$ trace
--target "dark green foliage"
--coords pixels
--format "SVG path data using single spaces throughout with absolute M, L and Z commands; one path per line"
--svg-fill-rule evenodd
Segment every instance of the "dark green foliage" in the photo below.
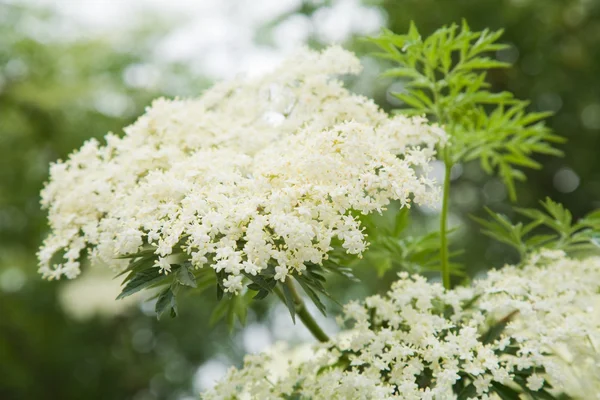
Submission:
M 195 275 L 192 271 L 191 265 L 182 264 L 178 270 L 175 278 L 177 282 L 181 285 L 188 286 L 194 288 L 198 288 Z
M 154 287 L 157 284 L 161 283 L 168 278 L 168 276 L 160 272 L 159 268 L 155 267 L 150 268 L 136 273 L 126 283 L 122 291 L 116 299 L 121 299 L 138 292 L 143 289 Z
M 296 319 L 295 320 L 296 315 L 296 306 L 294 296 L 289 286 L 288 286 L 284 284 L 280 284 L 281 290 L 283 294 L 283 299 L 282 299 L 287 308 L 294 323 L 295 325 Z
M 177 304 L 174 291 L 177 287 L 176 284 L 163 290 L 158 296 L 156 303 L 155 309 L 157 316 L 159 319 L 164 313 L 168 312 L 171 317 L 176 317 L 178 313 L 177 308 Z

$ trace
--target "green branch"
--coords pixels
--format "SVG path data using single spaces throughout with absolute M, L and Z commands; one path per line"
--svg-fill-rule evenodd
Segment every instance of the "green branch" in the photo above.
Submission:
M 445 172 L 443 190 L 443 194 L 442 207 L 440 219 L 440 255 L 442 278 L 443 284 L 446 289 L 451 289 L 448 240 L 448 229 L 447 225 L 450 193 L 451 162 L 449 159 L 447 149 L 444 149 L 444 156 Z
M 318 324 L 311 314 L 309 312 L 302 298 L 297 291 L 295 286 L 292 280 L 288 278 L 283 285 L 285 285 L 286 290 L 291 293 L 294 304 L 295 315 L 297 315 L 305 326 L 318 341 L 322 342 L 327 342 L 330 340 L 328 336 Z M 286 298 L 278 284 L 274 289 L 275 292 L 282 302 L 287 306 L 288 304 Z

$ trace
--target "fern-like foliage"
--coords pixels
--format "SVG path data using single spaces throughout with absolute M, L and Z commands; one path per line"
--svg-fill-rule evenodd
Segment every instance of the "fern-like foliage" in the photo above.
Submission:
M 385 30 L 381 36 L 368 39 L 382 50 L 374 55 L 396 63 L 398 67 L 387 70 L 383 75 L 403 79 L 405 91 L 393 94 L 408 106 L 398 111 L 410 115 L 424 115 L 444 126 L 450 137 L 448 145 L 440 151 L 446 165 L 475 160 L 479 160 L 484 170 L 489 174 L 497 173 L 504 181 L 511 199 L 516 200 L 515 181 L 526 179 L 521 168 L 540 168 L 540 164 L 532 158 L 535 153 L 559 156 L 563 153 L 552 145 L 563 142 L 562 138 L 552 133 L 544 124 L 542 120 L 551 114 L 544 112 L 526 112 L 529 102 L 516 99 L 511 92 L 492 93 L 486 79 L 487 69 L 504 68 L 509 64 L 490 58 L 487 54 L 506 48 L 506 45 L 497 43 L 503 31 L 489 31 L 473 32 L 464 21 L 460 28 L 455 24 L 443 27 L 424 39 L 412 23 L 407 34 L 401 35 Z
M 486 209 L 492 219 L 473 218 L 483 227 L 482 232 L 491 237 L 516 249 L 519 253 L 522 260 L 532 253 L 542 248 L 559 249 L 569 253 L 600 251 L 600 210 L 593 211 L 574 223 L 570 210 L 564 209 L 563 205 L 548 198 L 541 202 L 542 210 L 527 208 L 515 208 L 516 212 L 530 221 L 526 223 L 521 222 L 514 224 L 504 215 Z

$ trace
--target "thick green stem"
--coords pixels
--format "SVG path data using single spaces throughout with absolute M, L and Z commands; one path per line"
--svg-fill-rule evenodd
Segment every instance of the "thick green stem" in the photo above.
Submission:
M 326 342 L 330 340 L 328 336 L 318 324 L 311 314 L 309 312 L 302 298 L 297 291 L 292 279 L 288 277 L 284 283 L 289 289 L 294 300 L 296 314 L 305 326 L 318 341 L 322 342 Z M 286 303 L 284 295 L 277 285 L 274 290 L 284 304 Z
M 445 171 L 443 191 L 443 197 L 440 221 L 440 253 L 442 277 L 443 284 L 446 289 L 450 289 L 451 286 L 448 243 L 447 232 L 447 224 L 449 203 L 450 191 L 450 179 L 452 166 L 448 156 L 448 150 L 444 148 L 444 157 Z

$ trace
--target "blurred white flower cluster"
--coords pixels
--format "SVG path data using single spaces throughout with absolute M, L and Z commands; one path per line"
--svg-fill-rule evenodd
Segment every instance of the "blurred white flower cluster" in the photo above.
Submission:
M 124 314 L 144 300 L 140 292 L 124 299 L 115 300 L 121 291 L 120 282 L 113 277 L 108 270 L 99 266 L 96 268 L 90 268 L 85 270 L 79 279 L 70 281 L 62 285 L 59 290 L 59 301 L 64 311 L 73 319 L 84 321 L 96 317 L 109 318 Z
M 600 398 L 600 317 L 593 305 L 598 305 L 600 298 L 600 257 L 581 260 L 567 259 L 561 252 L 544 252 L 522 269 L 511 266 L 490 273 L 487 279 L 477 281 L 470 287 L 447 291 L 440 285 L 428 283 L 423 277 L 403 274 L 385 297 L 375 296 L 367 298 L 364 304 L 350 303 L 345 308 L 345 322 L 354 321 L 354 327 L 326 343 L 313 346 L 313 357 L 292 358 L 286 369 L 281 367 L 280 354 L 263 354 L 247 356 L 242 370 L 231 369 L 223 381 L 204 395 L 203 399 L 270 399 L 293 398 L 330 399 L 452 399 L 476 399 L 518 398 L 512 393 L 529 393 L 536 398 L 550 398 L 561 393 L 583 399 Z M 276 375 L 271 372 L 272 359 L 280 366 Z
M 331 47 L 321 53 L 304 49 L 267 76 L 251 79 L 238 79 L 218 84 L 195 100 L 157 100 L 122 136 L 106 135 L 106 146 L 92 139 L 65 161 L 52 164 L 49 181 L 42 193 L 42 206 L 48 209 L 51 232 L 39 252 L 40 272 L 47 278 L 74 277 L 80 273 L 80 257 L 85 248 L 93 260 L 124 268 L 128 261 L 114 258 L 148 248 L 156 249 L 157 267 L 168 274 L 176 255 L 187 257 L 195 267 L 210 265 L 218 272 L 225 271 L 224 289 L 234 293 L 242 288 L 242 273 L 257 275 L 270 265 L 275 267 L 275 279 L 282 280 L 293 271 L 302 271 L 306 262 L 321 263 L 332 246 L 332 240 L 338 240 L 348 253 L 360 254 L 368 244 L 354 212 L 368 213 L 382 209 L 393 199 L 408 207 L 410 203 L 433 204 L 438 196 L 438 188 L 425 174 L 436 144 L 445 138 L 444 131 L 421 118 L 389 117 L 367 98 L 350 93 L 334 75 L 360 72 L 360 62 L 353 54 L 338 47 Z

